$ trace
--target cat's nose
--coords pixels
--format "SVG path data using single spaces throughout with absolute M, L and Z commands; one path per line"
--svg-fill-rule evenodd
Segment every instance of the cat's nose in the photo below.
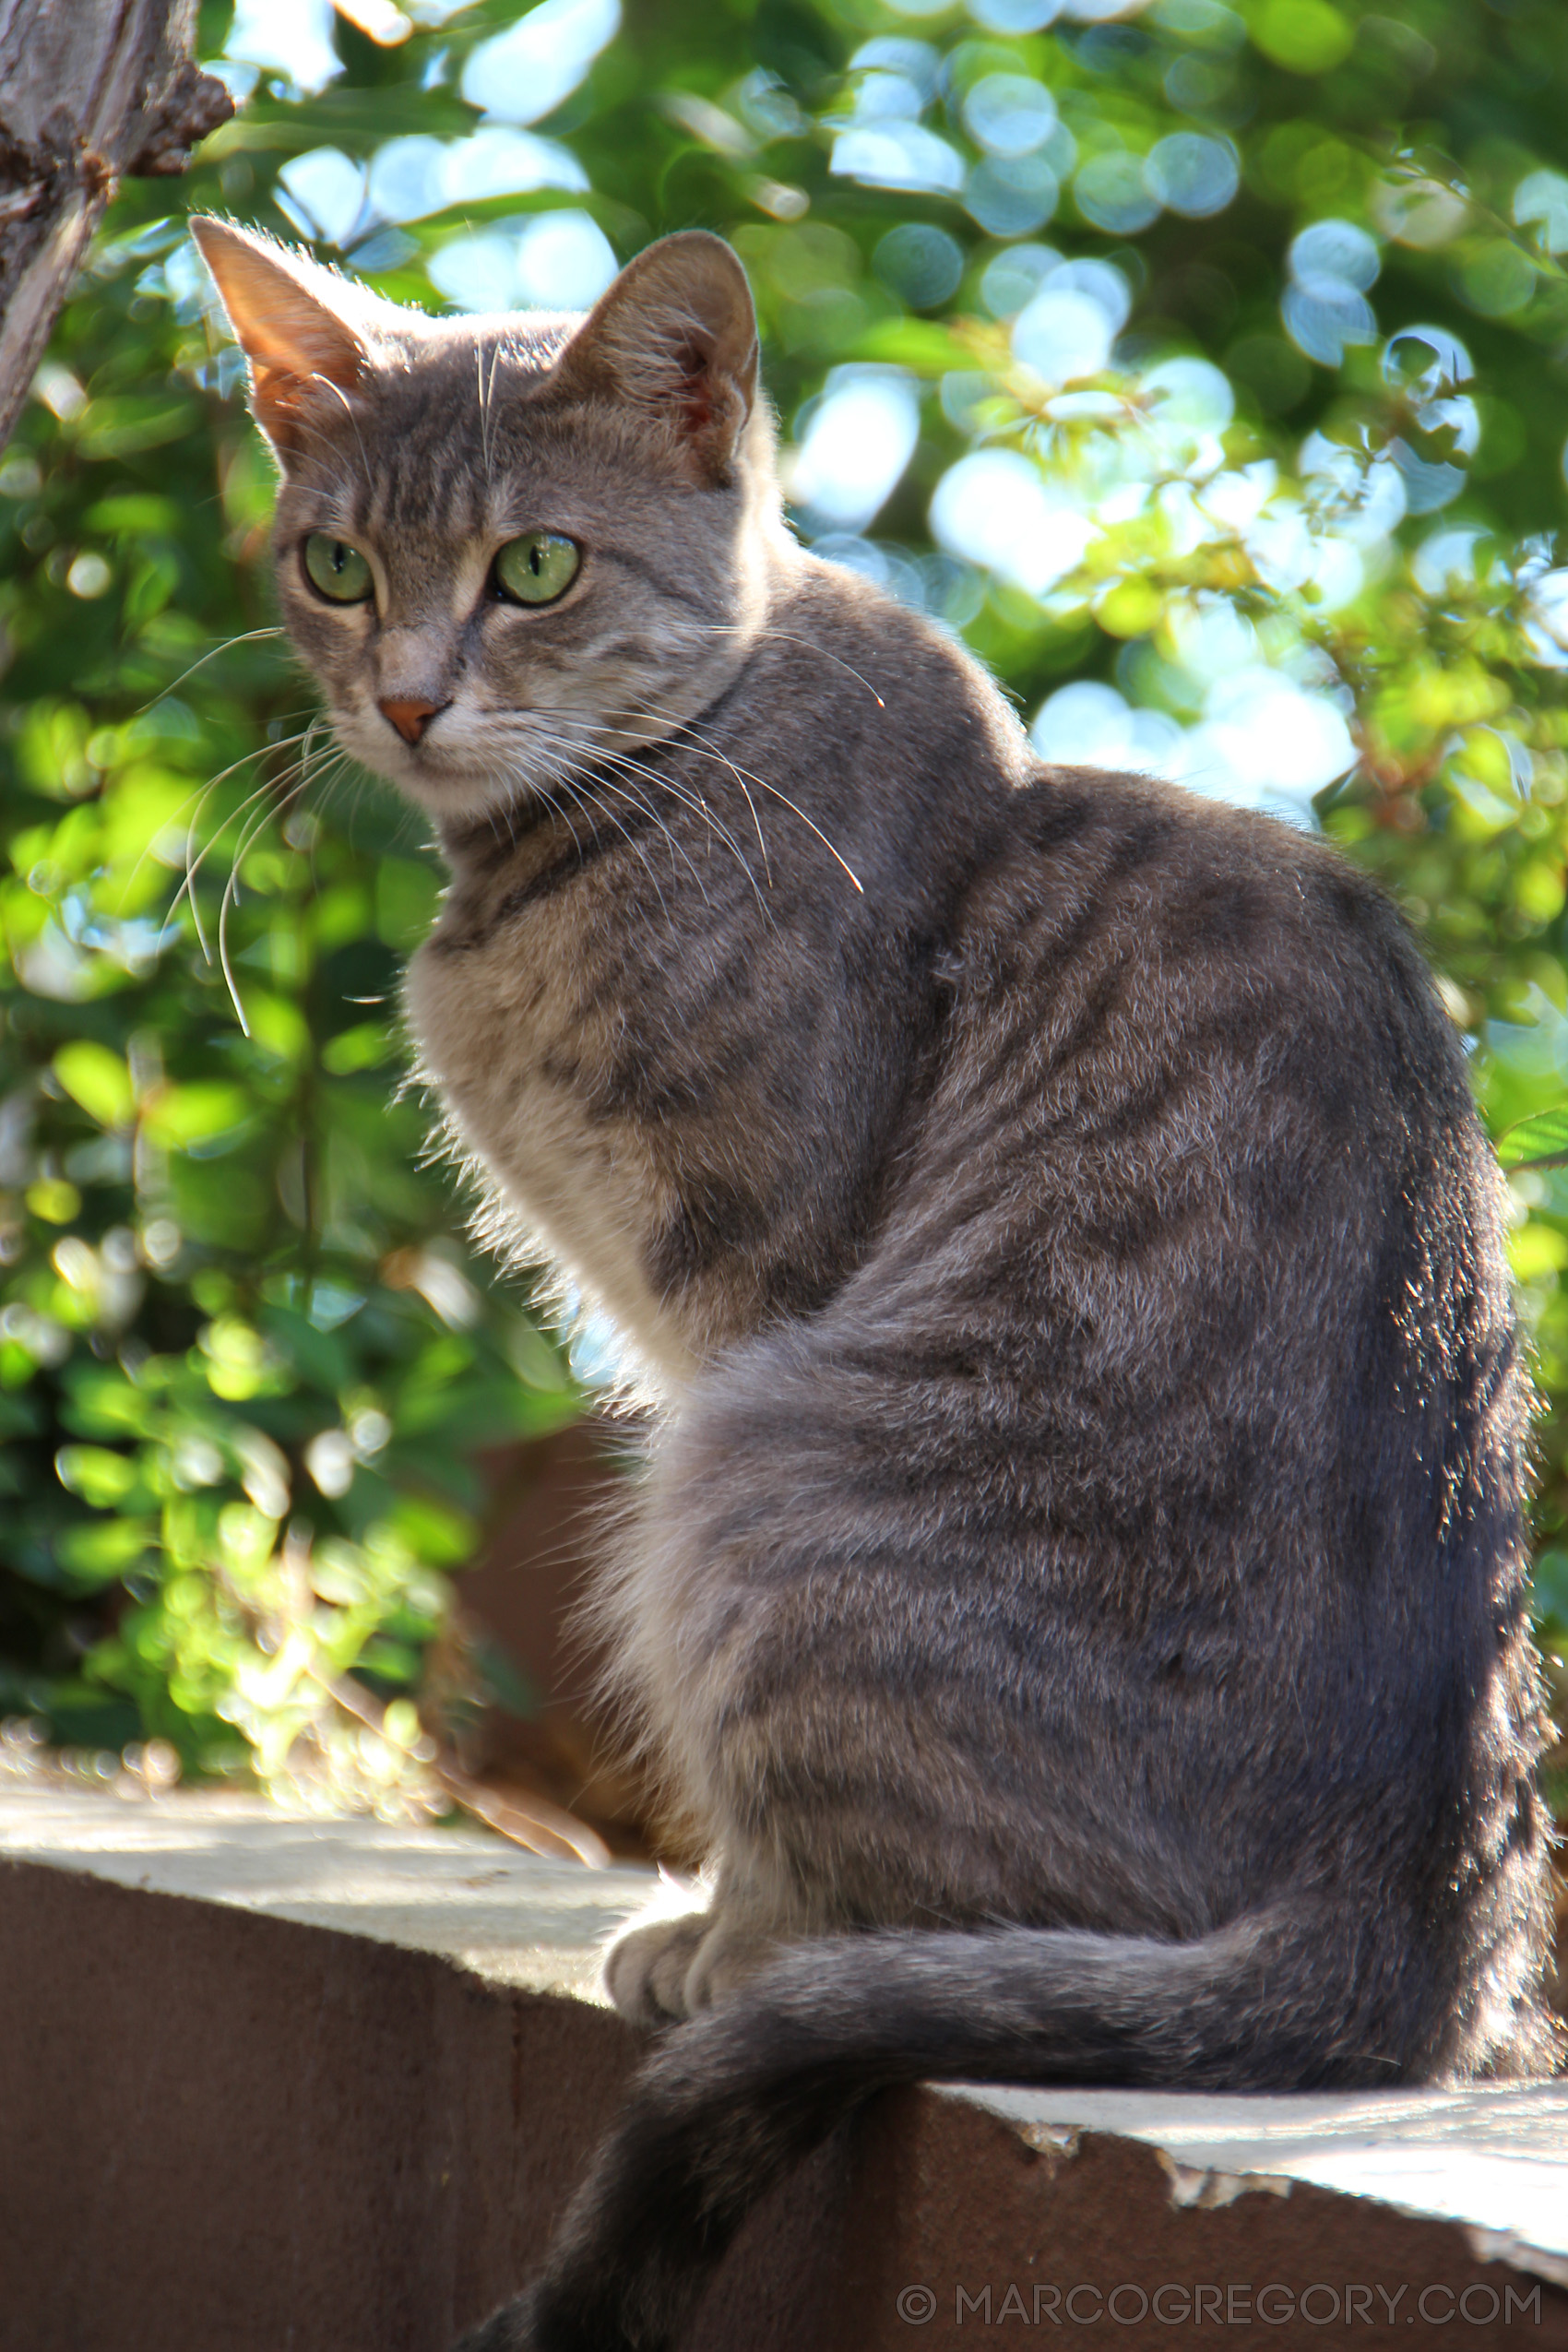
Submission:
M 417 744 L 426 731 L 432 719 L 446 707 L 427 700 L 386 698 L 379 701 L 378 708 L 407 743 Z

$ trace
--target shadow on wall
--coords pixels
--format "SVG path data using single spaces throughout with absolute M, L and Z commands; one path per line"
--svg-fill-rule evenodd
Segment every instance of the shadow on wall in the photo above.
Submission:
M 492 1702 L 457 1740 L 465 1768 L 500 1796 L 543 1796 L 596 1831 L 618 1859 L 690 1860 L 660 1839 L 642 1788 L 612 1758 L 612 1744 L 593 1714 L 596 1653 L 570 1621 L 595 1553 L 595 1526 L 617 1498 L 626 1438 L 625 1426 L 588 1420 L 558 1432 L 479 1457 L 492 1488 L 491 1536 L 477 1563 L 459 1579 L 459 1601 L 473 1663 L 492 1693 Z

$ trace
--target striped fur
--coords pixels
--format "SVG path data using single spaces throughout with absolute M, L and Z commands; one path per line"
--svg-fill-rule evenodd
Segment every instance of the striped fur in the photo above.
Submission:
M 748 2204 L 857 2100 L 927 2073 L 1279 2088 L 1530 2074 L 1557 2057 L 1541 1999 L 1549 1828 L 1532 1777 L 1544 1728 L 1526 1614 L 1525 1460 L 1530 1404 L 1501 1249 L 1505 1202 L 1453 1037 L 1416 949 L 1389 904 L 1319 840 L 1136 778 L 1041 767 L 980 670 L 932 626 L 799 550 L 782 530 L 743 280 L 713 239 L 673 238 L 635 264 L 585 325 L 416 321 L 255 244 L 279 313 L 313 303 L 338 398 L 290 375 L 216 230 L 208 238 L 284 461 L 277 540 L 285 613 L 346 743 L 434 812 L 453 874 L 445 909 L 410 973 L 409 1012 L 456 1139 L 520 1252 L 544 1254 L 624 1333 L 659 1415 L 647 1467 L 595 1598 L 622 1723 L 712 1874 L 707 1908 L 635 1926 L 606 1963 L 615 2002 L 659 2038 L 536 2288 L 468 2340 L 476 2352 L 670 2346 Z M 582 541 L 582 575 L 558 608 L 498 614 L 482 585 L 496 537 L 541 525 Z M 295 548 L 327 527 L 373 556 L 379 602 L 349 617 L 310 602 Z M 424 743 L 405 747 L 374 710 L 394 687 L 444 706 Z

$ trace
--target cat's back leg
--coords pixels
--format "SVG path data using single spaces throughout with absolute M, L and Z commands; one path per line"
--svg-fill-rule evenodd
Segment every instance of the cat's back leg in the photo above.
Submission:
M 1125 1760 L 1102 1750 L 1096 1723 L 1117 1671 L 1071 1610 L 1029 1490 L 1028 1466 L 956 1476 L 954 1459 L 979 1432 L 922 1431 L 921 1384 L 866 1373 L 822 1327 L 773 1334 L 734 1349 L 688 1402 L 652 1468 L 599 1601 L 603 1645 L 668 1799 L 713 1869 L 707 1912 L 634 1923 L 612 1954 L 608 1978 L 618 2006 L 645 2024 L 700 2007 L 751 1976 L 778 1943 L 861 1927 L 961 1925 L 1006 1919 L 1182 1935 L 1214 1924 L 1215 1890 L 1150 1808 L 1124 1801 Z
M 1525 2042 L 1544 1859 L 1540 1839 L 1503 1870 L 1466 1846 L 1467 1905 L 1431 1899 L 1432 1871 L 1457 1834 L 1442 1811 L 1443 1775 L 1479 1733 L 1470 1722 L 1435 1725 L 1420 1669 L 1333 1566 L 1333 1525 L 1313 1523 L 1309 1500 L 1282 1515 L 1277 1447 L 1255 1492 L 1238 1481 L 1221 1523 L 1212 1488 L 1197 1489 L 1193 1527 L 1129 1515 L 1112 1449 L 1072 1443 L 1085 1408 L 1051 1367 L 1031 1396 L 911 1347 L 908 1331 L 830 1314 L 742 1343 L 695 1388 L 658 1456 L 600 1603 L 622 1695 L 674 1807 L 714 1870 L 707 1912 L 633 1934 L 611 1975 L 618 2002 L 645 2024 L 695 2012 L 748 1980 L 783 1943 L 862 1930 L 975 1928 L 1004 1922 L 1187 1942 L 1281 1904 L 1314 1913 L 1313 1977 L 1324 2051 L 1352 2042 L 1397 2075 L 1511 2064 Z M 1479 1978 L 1502 1973 L 1516 2008 L 1495 2047 L 1454 2041 Z M 1269 2080 L 1270 2011 L 1263 2004 L 1249 2064 Z M 1143 1490 L 1165 1508 L 1155 1471 L 1133 1465 Z M 1449 1573 L 1480 1579 L 1487 1562 L 1465 1554 Z

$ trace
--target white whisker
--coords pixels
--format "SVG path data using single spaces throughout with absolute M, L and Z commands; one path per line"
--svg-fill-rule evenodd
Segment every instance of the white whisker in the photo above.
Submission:
M 167 685 L 132 714 L 134 719 L 144 716 L 164 699 L 173 695 L 209 661 L 239 646 L 272 638 L 280 638 L 286 634 L 281 626 L 275 625 L 254 630 L 227 638 L 201 657 L 175 680 Z
M 651 803 L 626 787 L 603 777 L 595 777 L 592 762 L 557 773 L 555 783 L 571 793 L 576 805 L 582 806 L 586 799 L 593 806 L 589 787 L 596 781 L 601 789 L 617 792 L 621 799 L 647 814 L 664 836 L 673 854 L 678 853 L 684 859 L 706 904 L 710 902 L 693 860 Z M 670 912 L 656 876 L 640 844 L 615 817 L 612 810 L 601 810 L 615 824 L 630 846 L 636 849 L 649 875 L 667 921 Z
M 861 684 L 881 710 L 887 708 L 884 699 L 858 670 L 814 638 L 796 633 L 786 631 L 770 624 L 756 633 L 754 643 L 768 637 L 798 645 L 833 662 Z M 741 632 L 741 624 L 707 624 L 687 623 L 683 624 L 696 634 L 738 636 Z
M 671 741 L 684 743 L 730 769 L 739 784 L 743 778 L 790 809 L 825 847 L 859 893 L 864 895 L 864 885 L 832 840 L 793 800 L 767 779 L 748 769 L 743 769 L 700 736 L 701 717 L 683 723 Z
M 724 754 L 698 741 L 694 732 L 693 741 L 695 747 L 707 753 L 709 756 L 719 759 L 733 777 L 747 803 L 764 862 L 765 876 L 770 889 L 772 885 L 771 861 L 756 808 L 741 769 Z M 617 729 L 613 731 L 624 733 L 628 731 Z
M 238 905 L 240 889 L 240 867 L 244 858 L 268 824 L 284 813 L 314 782 L 303 759 L 297 781 L 273 804 L 254 820 L 237 846 L 220 907 L 218 932 L 220 964 L 242 1033 L 248 1039 L 252 1034 L 232 970 L 228 944 L 228 919 L 231 904 Z
M 193 860 L 192 853 L 202 812 L 212 793 L 230 776 L 253 760 L 308 740 L 309 728 L 297 737 L 285 739 L 279 743 L 265 743 L 235 762 L 202 789 L 187 832 L 184 879 L 165 916 L 159 946 L 184 897 L 189 898 L 197 941 L 207 960 L 211 963 L 211 951 L 202 927 L 199 906 L 193 889 L 196 878 L 230 823 L 242 819 L 255 802 L 273 788 L 274 779 L 266 779 L 243 800 L 237 811 L 221 826 Z

